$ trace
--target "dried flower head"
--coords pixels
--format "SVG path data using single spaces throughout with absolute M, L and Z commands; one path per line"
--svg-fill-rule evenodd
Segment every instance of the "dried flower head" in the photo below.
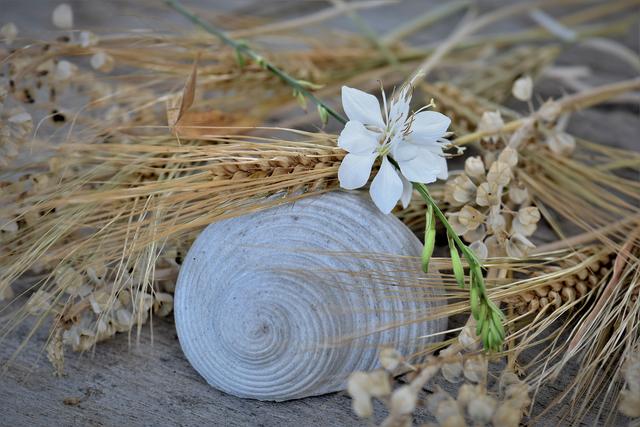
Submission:
M 531 249 L 535 248 L 535 245 L 522 234 L 514 234 L 507 240 L 505 248 L 508 256 L 516 258 L 520 258 L 527 255 Z
M 496 399 L 486 394 L 482 394 L 474 397 L 470 400 L 467 406 L 467 410 L 470 417 L 474 423 L 482 425 L 486 424 L 492 420 L 497 404 Z
M 392 372 L 396 370 L 400 365 L 403 361 L 402 355 L 395 349 L 388 347 L 381 349 L 379 356 L 381 366 L 387 371 Z
M 487 374 L 488 362 L 486 358 L 482 353 L 478 355 L 472 356 L 465 359 L 464 364 L 463 372 L 465 377 L 470 381 L 477 383 L 485 382 Z
M 353 372 L 349 377 L 347 385 L 347 390 L 352 398 L 357 399 L 365 397 L 370 396 L 369 391 L 370 384 L 370 380 L 368 374 L 364 372 Z
M 71 29 L 73 26 L 73 13 L 72 9 L 70 5 L 65 3 L 61 3 L 53 10 L 52 17 L 52 22 L 55 27 L 61 29 Z
M 562 111 L 561 105 L 557 101 L 553 100 L 548 100 L 539 108 L 538 112 L 538 116 L 545 122 L 550 123 L 555 122 L 558 118 Z
M 463 368 L 462 361 L 462 355 L 454 345 L 441 351 L 439 357 L 444 359 L 441 369 L 443 377 L 448 381 L 452 383 L 457 383 L 461 381 Z
M 109 73 L 113 70 L 115 62 L 112 56 L 103 51 L 96 52 L 91 58 L 90 61 L 91 66 L 95 69 L 105 73 Z
M 517 79 L 514 83 L 512 87 L 512 93 L 515 98 L 522 101 L 530 101 L 532 96 L 533 84 L 531 77 L 527 76 L 524 76 Z
M 352 403 L 352 408 L 354 412 L 358 417 L 363 418 L 370 418 L 373 414 L 373 405 L 372 400 L 368 395 L 367 397 L 353 398 Z
M 417 391 L 409 385 L 404 385 L 394 391 L 391 397 L 390 410 L 392 414 L 403 415 L 409 415 L 415 410 L 417 402 Z
M 65 60 L 62 60 L 57 63 L 54 76 L 58 80 L 63 81 L 69 79 L 77 73 L 78 67 L 70 62 Z
M 9 46 L 14 42 L 17 36 L 18 32 L 18 28 L 14 23 L 10 22 L 3 25 L 0 29 L 0 35 L 4 40 L 5 44 Z
M 485 140 L 492 141 L 490 142 L 495 143 L 501 138 L 497 134 L 504 126 L 504 122 L 501 115 L 500 111 L 496 110 L 497 111 L 488 111 L 484 112 L 477 127 L 477 131 L 490 133 L 492 135 L 482 138 Z
M 25 307 L 28 313 L 33 315 L 37 315 L 45 312 L 51 309 L 53 304 L 54 296 L 50 293 L 44 290 L 40 289 L 33 293 L 30 297 Z
M 576 143 L 574 137 L 564 132 L 553 132 L 547 137 L 546 143 L 550 150 L 554 153 L 558 155 L 567 156 L 571 155 L 575 149 Z
M 485 177 L 485 166 L 483 160 L 478 156 L 468 157 L 465 161 L 464 170 L 466 175 L 472 179 L 479 181 L 483 180 Z
M 99 43 L 99 37 L 91 31 L 82 31 L 73 34 L 77 37 L 76 43 L 84 48 L 95 46 Z
M 490 185 L 494 185 L 498 187 L 503 187 L 509 184 L 512 177 L 512 166 L 508 163 L 500 160 L 500 159 L 494 162 L 493 162 L 487 174 L 487 181 Z

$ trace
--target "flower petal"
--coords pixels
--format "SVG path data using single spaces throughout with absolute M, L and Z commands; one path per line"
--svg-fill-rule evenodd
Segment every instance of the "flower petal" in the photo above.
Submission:
M 401 198 L 401 201 L 403 208 L 407 208 L 412 198 L 413 192 L 413 186 L 411 182 L 404 177 L 405 176 L 400 175 L 400 177 L 402 181 L 403 186 L 403 190 Z
M 443 154 L 443 144 L 439 143 L 433 143 L 425 146 L 425 149 L 432 153 L 433 157 L 434 165 L 437 165 L 439 169 L 439 172 L 437 176 L 438 179 L 446 180 L 448 177 L 448 173 L 447 158 Z
M 370 194 L 375 204 L 383 213 L 388 214 L 395 206 L 402 195 L 403 191 L 403 183 L 395 168 L 385 156 L 382 161 L 380 169 L 373 181 L 370 188 Z
M 357 121 L 365 125 L 372 125 L 384 130 L 385 126 L 383 119 L 379 102 L 376 97 L 354 88 L 342 86 L 342 102 L 344 111 L 350 120 Z
M 440 155 L 437 156 L 436 164 L 439 165 L 439 171 L 437 177 L 438 179 L 445 180 L 448 178 L 448 169 L 447 160 L 444 156 Z
M 427 149 L 421 148 L 415 158 L 407 161 L 402 161 L 398 160 L 399 165 L 403 175 L 409 180 L 413 182 L 424 183 L 430 183 L 435 181 L 440 176 L 446 174 L 446 159 L 434 154 Z M 445 168 L 443 173 L 443 167 Z
M 372 165 L 377 157 L 377 153 L 372 154 L 361 155 L 353 154 L 347 154 L 344 158 L 339 168 L 338 176 L 341 187 L 349 190 L 359 188 L 365 185 L 367 182 L 371 173 Z
M 409 161 L 415 158 L 419 155 L 419 146 L 411 143 L 401 139 L 398 143 L 392 144 L 392 155 L 393 159 L 399 162 L 404 162 Z
M 424 111 L 418 113 L 413 116 L 413 123 L 411 127 L 411 135 L 414 141 L 419 144 L 434 142 L 438 139 L 443 137 L 447 130 L 451 122 L 450 118 L 438 112 L 432 111 Z
M 351 120 L 345 126 L 338 138 L 338 146 L 351 153 L 358 154 L 369 154 L 375 151 L 378 145 L 378 135 L 374 132 L 367 130 L 362 123 Z

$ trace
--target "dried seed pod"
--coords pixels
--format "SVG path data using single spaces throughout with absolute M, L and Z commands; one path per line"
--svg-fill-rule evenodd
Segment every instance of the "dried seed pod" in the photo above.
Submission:
M 474 157 L 470 157 L 465 160 L 464 168 L 466 175 L 472 178 L 479 180 L 484 179 L 485 175 L 485 168 L 484 163 L 478 155 Z
M 521 101 L 528 101 L 531 99 L 533 88 L 533 82 L 530 76 L 523 76 L 516 80 L 513 85 L 512 89 L 512 93 L 515 98 Z
M 457 402 L 462 408 L 466 408 L 470 401 L 482 393 L 482 386 L 478 385 L 466 383 L 460 386 L 458 390 Z
M 52 308 L 54 299 L 53 295 L 49 292 L 42 290 L 38 290 L 30 296 L 25 306 L 26 311 L 30 314 L 34 315 L 38 315 L 46 312 Z
M 388 371 L 392 372 L 396 370 L 400 365 L 403 361 L 402 355 L 395 349 L 387 347 L 388 348 L 383 348 L 380 352 L 379 358 L 381 366 Z
M 441 369 L 444 378 L 448 381 L 452 383 L 457 383 L 461 381 L 463 372 L 463 366 L 462 362 L 458 361 L 458 362 L 447 363 L 443 365 Z
M 373 406 L 372 399 L 368 396 L 364 397 L 354 398 L 352 400 L 352 408 L 354 412 L 358 417 L 363 418 L 370 418 L 373 414 Z
M 547 146 L 549 147 L 552 152 L 558 155 L 567 156 L 571 155 L 575 149 L 576 145 L 575 138 L 572 136 L 564 132 L 555 132 L 550 135 L 546 141 Z
M 509 189 L 509 199 L 513 202 L 517 204 L 522 204 L 526 202 L 529 198 L 528 191 L 526 187 L 519 187 L 515 185 L 511 185 Z
M 477 127 L 477 131 L 481 132 L 485 132 L 491 135 L 487 136 L 482 139 L 490 141 L 493 143 L 496 143 L 500 137 L 498 133 L 504 126 L 504 122 L 501 115 L 500 111 L 496 110 L 497 111 L 487 111 L 483 113 L 480 121 Z
M 14 23 L 10 22 L 3 25 L 0 29 L 0 37 L 2 37 L 7 45 L 10 46 L 16 38 L 18 33 L 18 28 Z M 2 102 L 2 99 L 0 99 L 0 102 Z
M 483 382 L 486 379 L 488 364 L 486 357 L 482 354 L 467 358 L 464 363 L 464 376 L 470 381 L 477 383 Z
M 115 65 L 115 61 L 114 61 L 113 57 L 103 51 L 96 52 L 91 58 L 90 61 L 91 66 L 96 70 L 106 73 L 108 73 L 112 71 Z
M 481 212 L 469 205 L 465 205 L 460 211 L 458 217 L 458 221 L 469 230 L 474 230 L 484 221 L 485 217 Z
M 467 411 L 471 419 L 476 423 L 483 425 L 489 422 L 493 417 L 497 404 L 496 398 L 483 394 L 471 399 L 467 406 Z
M 71 6 L 65 3 L 61 3 L 53 10 L 52 17 L 52 22 L 55 27 L 61 29 L 71 29 L 73 26 L 73 12 Z
M 522 418 L 522 410 L 511 402 L 507 401 L 498 406 L 492 418 L 492 422 L 494 426 L 509 427 L 518 427 Z
M 403 415 L 407 415 L 412 414 L 416 407 L 417 401 L 417 392 L 409 385 L 404 385 L 394 391 L 391 397 L 390 410 L 392 414 Z
M 507 146 L 500 153 L 497 160 L 506 164 L 512 168 L 518 165 L 518 154 L 517 150 Z
M 381 398 L 390 395 L 392 390 L 391 387 L 390 375 L 383 370 L 375 370 L 369 374 L 369 388 L 368 390 L 370 395 L 377 398 Z
M 490 185 L 494 184 L 498 186 L 506 186 L 510 181 L 512 177 L 512 171 L 511 167 L 508 163 L 498 160 L 492 164 L 487 175 L 487 181 Z
M 153 306 L 154 315 L 155 314 L 161 317 L 165 317 L 170 314 L 173 309 L 173 296 L 167 293 L 158 292 L 153 295 L 154 299 Z
M 526 255 L 531 249 L 535 248 L 535 245 L 524 236 L 520 234 L 513 234 L 508 240 L 505 247 L 507 254 L 511 257 L 520 258 Z

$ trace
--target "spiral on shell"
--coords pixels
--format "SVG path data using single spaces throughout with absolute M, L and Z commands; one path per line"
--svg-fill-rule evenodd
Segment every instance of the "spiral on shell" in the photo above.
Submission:
M 199 236 L 189 251 L 180 272 L 175 295 L 175 320 L 181 346 L 190 363 L 213 387 L 240 397 L 280 401 L 328 393 L 343 389 L 351 371 L 376 369 L 378 350 L 384 346 L 393 346 L 408 355 L 436 338 L 419 338 L 446 330 L 446 319 L 418 320 L 416 316 L 423 315 L 438 304 L 433 299 L 439 293 L 433 288 L 408 284 L 406 271 L 418 264 L 408 258 L 405 266 L 375 261 L 375 257 L 357 256 L 366 253 L 420 256 L 422 243 L 396 217 L 380 213 L 368 198 L 355 193 L 332 192 L 209 225 Z

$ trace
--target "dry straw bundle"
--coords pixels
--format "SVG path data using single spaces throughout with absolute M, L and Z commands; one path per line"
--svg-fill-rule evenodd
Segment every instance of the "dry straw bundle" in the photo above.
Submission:
M 623 16 L 638 2 L 622 0 L 602 4 L 581 5 L 555 18 L 543 11 L 549 2 L 511 6 L 476 16 L 469 10 L 456 30 L 436 45 L 420 46 L 404 42 L 409 35 L 469 8 L 468 2 L 450 2 L 381 37 L 372 32 L 355 11 L 377 2 L 341 3 L 314 15 L 276 23 L 247 18 L 230 20 L 222 41 L 208 34 L 129 33 L 96 35 L 88 31 L 72 31 L 55 40 L 28 43 L 16 38 L 16 26 L 4 25 L 0 98 L 0 231 L 0 299 L 5 299 L 0 337 L 5 338 L 26 320 L 36 318 L 33 328 L 52 327 L 46 352 L 58 372 L 62 374 L 64 347 L 83 352 L 120 332 L 138 331 L 154 316 L 167 316 L 172 312 L 174 285 L 182 260 L 193 239 L 206 225 L 338 188 L 338 169 L 346 153 L 337 146 L 337 135 L 309 127 L 318 117 L 294 113 L 317 101 L 322 121 L 337 113 L 319 99 L 335 96 L 342 84 L 369 87 L 381 79 L 389 91 L 417 67 L 414 98 L 434 99 L 438 110 L 453 118 L 452 156 L 464 155 L 462 170 L 451 172 L 446 182 L 432 186 L 430 191 L 455 231 L 484 263 L 487 295 L 506 314 L 504 344 L 500 351 L 487 353 L 479 345 L 481 330 L 448 256 L 430 261 L 445 274 L 438 280 L 420 274 L 419 261 L 409 273 L 416 286 L 439 287 L 448 302 L 438 313 L 414 313 L 413 319 L 461 317 L 463 324 L 451 329 L 442 343 L 407 356 L 386 348 L 379 353 L 383 370 L 353 375 L 349 387 L 357 416 L 372 417 L 372 398 L 380 399 L 390 411 L 383 425 L 406 425 L 439 373 L 447 383 L 463 382 L 456 394 L 439 388 L 426 401 L 427 412 L 441 425 L 488 424 L 517 426 L 525 414 L 532 423 L 543 414 L 530 412 L 538 391 L 554 380 L 569 363 L 580 363 L 580 372 L 544 411 L 570 406 L 561 416 L 573 424 L 594 413 L 610 424 L 620 415 L 636 417 L 639 398 L 638 364 L 640 185 L 637 180 L 640 155 L 573 136 L 565 130 L 569 114 L 606 102 L 627 103 L 637 101 L 638 79 L 590 87 L 552 64 L 566 46 L 575 43 L 611 46 L 610 53 L 638 68 L 638 58 L 625 47 L 602 37 L 626 33 L 633 21 Z M 577 93 L 544 101 L 532 98 L 532 87 L 539 76 L 559 77 L 581 88 Z M 321 20 L 344 14 L 350 16 L 363 31 L 322 38 L 322 43 L 302 29 L 313 22 L 325 34 L 334 34 Z M 481 34 L 479 30 L 519 14 L 529 14 L 542 26 L 508 34 Z M 430 208 L 416 196 L 407 208 L 395 212 L 418 235 L 424 234 Z M 401 260 L 378 254 L 342 254 L 351 257 L 375 257 L 376 263 L 393 265 Z M 72 26 L 65 8 L 54 13 L 54 23 L 61 28 Z M 391 375 L 402 365 L 406 383 L 393 390 Z M 411 365 L 414 356 L 431 355 L 423 365 Z

